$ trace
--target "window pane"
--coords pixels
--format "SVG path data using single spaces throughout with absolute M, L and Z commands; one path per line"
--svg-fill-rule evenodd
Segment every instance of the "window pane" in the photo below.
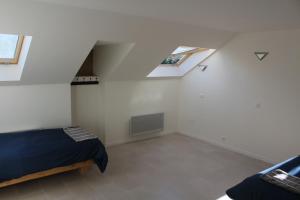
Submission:
M 17 35 L 0 34 L 0 59 L 13 59 L 15 57 L 15 53 L 18 41 L 19 36 Z
M 197 47 L 192 47 L 184 46 L 180 46 L 171 53 L 173 54 L 178 54 L 193 50 L 197 49 Z
M 185 55 L 180 55 L 176 54 L 178 55 L 171 55 L 164 60 L 163 60 L 161 64 L 175 65 L 176 64 L 183 59 L 184 59 Z

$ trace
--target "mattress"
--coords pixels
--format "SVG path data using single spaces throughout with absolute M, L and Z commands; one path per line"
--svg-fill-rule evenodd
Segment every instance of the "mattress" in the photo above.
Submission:
M 91 139 L 79 142 L 76 142 L 63 131 L 63 129 L 46 129 L 42 130 L 35 130 L 11 133 L 6 133 L 0 134 L 0 181 L 4 181 L 21 177 L 25 175 L 50 169 L 70 165 L 79 162 L 85 161 L 90 159 L 94 160 L 101 172 L 104 172 L 108 161 L 108 157 L 104 146 L 99 139 Z

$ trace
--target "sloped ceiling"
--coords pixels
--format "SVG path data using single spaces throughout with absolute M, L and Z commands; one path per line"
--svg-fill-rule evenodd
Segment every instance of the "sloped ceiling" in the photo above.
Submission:
M 1 33 L 20 33 L 32 36 L 32 42 L 28 56 L 20 82 L 0 83 L 1 85 L 14 84 L 36 84 L 59 83 L 70 83 L 91 49 L 97 41 L 106 41 L 131 43 L 135 43 L 134 47 L 118 68 L 109 75 L 109 79 L 114 80 L 129 80 L 142 79 L 167 55 L 175 48 L 180 45 L 186 45 L 213 48 L 217 48 L 233 37 L 234 33 L 226 31 L 220 31 L 176 23 L 172 23 L 140 17 L 136 17 L 104 11 L 98 11 L 87 9 L 29 1 L 20 1 L 8 0 L 1 3 L 0 11 L 1 27 Z
M 281 29 L 300 28 L 300 0 L 36 0 L 39 1 L 63 4 L 76 6 L 84 8 L 112 11 L 130 15 L 148 17 L 156 19 L 173 21 L 183 23 L 223 30 L 227 30 L 237 32 L 243 32 Z

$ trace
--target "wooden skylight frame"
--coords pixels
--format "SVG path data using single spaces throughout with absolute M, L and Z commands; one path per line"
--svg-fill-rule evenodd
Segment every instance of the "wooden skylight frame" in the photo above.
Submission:
M 187 51 L 181 53 L 173 54 L 169 55 L 167 58 L 162 61 L 161 65 L 171 66 L 176 67 L 178 67 L 186 60 L 192 55 L 196 53 L 208 50 L 207 48 L 195 48 L 195 49 Z M 173 56 L 177 56 L 180 57 L 179 61 L 178 61 L 174 64 L 163 63 L 169 58 Z
M 13 64 L 18 64 L 20 56 L 21 53 L 24 40 L 24 35 L 18 35 L 18 41 L 16 45 L 14 57 L 12 58 L 0 58 L 0 64 L 8 65 Z

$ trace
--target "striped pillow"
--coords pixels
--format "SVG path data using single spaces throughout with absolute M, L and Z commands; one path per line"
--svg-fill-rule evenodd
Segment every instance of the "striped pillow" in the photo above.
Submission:
M 65 133 L 69 136 L 76 142 L 84 141 L 87 140 L 99 138 L 97 136 L 93 134 L 89 131 L 85 129 L 78 127 L 68 127 L 63 129 Z

